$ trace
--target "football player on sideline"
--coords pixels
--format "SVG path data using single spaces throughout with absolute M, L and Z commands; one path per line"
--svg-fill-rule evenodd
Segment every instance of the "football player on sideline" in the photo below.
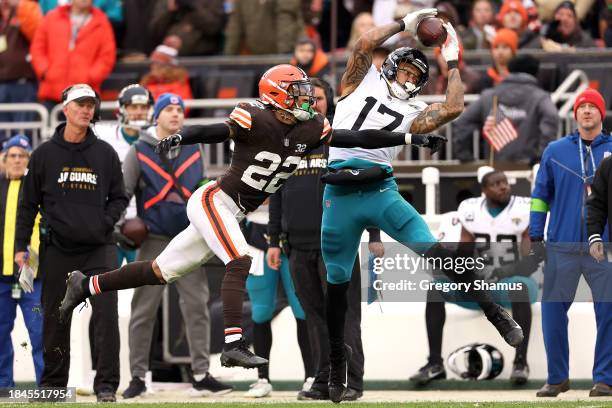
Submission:
M 346 366 L 352 350 L 344 344 L 344 326 L 347 303 L 347 291 L 360 238 L 365 227 L 376 226 L 398 241 L 428 258 L 457 256 L 455 252 L 443 248 L 436 241 L 422 217 L 401 197 L 393 177 L 391 163 L 400 149 L 392 147 L 371 150 L 338 148 L 330 148 L 329 167 L 339 175 L 328 183 L 325 190 L 322 229 L 322 251 L 328 274 L 327 319 L 330 342 L 330 361 L 329 394 L 333 402 L 341 402 L 346 391 Z M 457 118 L 464 109 L 464 90 L 458 67 L 459 45 L 456 32 L 450 23 L 443 23 L 448 35 L 441 52 L 449 68 L 445 102 L 428 105 L 414 99 L 427 82 L 429 67 L 425 55 L 419 50 L 406 47 L 397 49 L 388 55 L 379 72 L 372 63 L 372 51 L 393 35 L 405 30 L 415 37 L 417 24 L 423 19 L 437 15 L 436 9 L 423 9 L 408 14 L 402 20 L 369 30 L 360 37 L 348 61 L 342 80 L 342 95 L 338 103 L 333 123 L 334 129 L 379 129 L 415 133 L 429 133 Z M 481 291 L 470 291 L 470 295 L 484 311 L 487 317 L 509 344 L 516 346 L 523 341 L 522 330 L 502 307 L 492 302 L 490 295 Z M 444 272 L 454 281 L 474 281 L 474 273 L 455 274 L 450 268 Z M 359 184 L 354 183 L 352 174 L 363 173 Z
M 253 211 L 270 195 L 275 192 L 298 167 L 302 156 L 324 143 L 340 147 L 376 148 L 408 144 L 427 147 L 435 151 L 447 140 L 438 135 L 415 135 L 376 130 L 333 130 L 326 118 L 313 110 L 313 87 L 303 70 L 290 65 L 276 65 L 264 73 L 259 82 L 259 101 L 255 103 L 241 103 L 236 106 L 225 123 L 190 127 L 161 141 L 158 146 L 159 153 L 165 154 L 171 147 L 179 144 L 218 143 L 231 139 L 236 143 L 230 167 L 220 178 L 201 187 L 193 193 L 188 202 L 187 209 L 190 225 L 170 242 L 164 251 L 153 261 L 135 262 L 101 275 L 94 279 L 89 279 L 79 271 L 72 272 L 68 279 L 66 293 L 60 309 L 61 316 L 67 317 L 77 305 L 90 296 L 109 291 L 169 283 L 188 273 L 216 254 L 224 263 L 226 268 L 221 290 L 224 307 L 225 343 L 220 362 L 225 366 L 239 366 L 251 368 L 267 364 L 267 360 L 252 354 L 242 339 L 242 305 L 245 292 L 245 283 L 251 263 L 247 244 L 238 224 L 247 213 Z
M 529 375 L 529 368 L 527 362 L 527 353 L 532 317 L 530 302 L 537 297 L 538 285 L 530 276 L 540 266 L 534 256 L 528 256 L 531 246 L 528 231 L 531 201 L 529 197 L 513 196 L 507 178 L 503 171 L 494 170 L 487 173 L 482 177 L 481 188 L 484 195 L 462 201 L 457 211 L 462 242 L 476 242 L 476 250 L 479 256 L 487 256 L 487 265 L 478 276 L 486 282 L 500 282 L 509 286 L 520 284 L 521 289 L 509 290 L 500 290 L 493 292 L 494 299 L 503 305 L 512 309 L 512 315 L 524 330 L 524 340 L 516 349 L 510 381 L 518 385 L 526 383 Z M 446 378 L 442 357 L 442 335 L 446 317 L 444 300 L 451 300 L 469 308 L 478 308 L 471 302 L 464 302 L 465 296 L 446 297 L 441 291 L 428 291 L 425 315 L 429 347 L 428 363 L 409 379 L 422 387 L 434 379 Z

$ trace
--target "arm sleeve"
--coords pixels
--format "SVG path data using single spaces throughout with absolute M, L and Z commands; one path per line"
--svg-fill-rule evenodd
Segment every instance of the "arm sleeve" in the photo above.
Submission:
M 529 229 L 529 236 L 532 238 L 543 238 L 546 219 L 550 204 L 554 195 L 554 181 L 551 168 L 550 154 L 550 148 L 546 148 L 543 154 L 542 161 L 536 177 L 536 183 L 531 198 L 531 203 Z
M 591 193 L 587 200 L 587 231 L 590 243 L 602 240 L 601 236 L 604 231 L 608 216 L 608 186 L 609 174 L 612 162 L 610 158 L 606 158 L 600 165 L 596 172 L 591 189 Z
M 120 218 L 127 206 L 129 201 L 126 193 L 120 161 L 117 154 L 114 150 L 111 150 L 112 153 L 111 180 L 105 211 L 105 220 L 110 229 L 112 228 Z
M 137 151 L 134 145 L 132 145 L 129 150 L 126 156 L 122 167 L 123 171 L 123 178 L 125 185 L 126 194 L 128 199 L 131 199 L 134 195 L 137 188 L 141 170 L 140 167 L 137 156 Z
M 218 143 L 226 141 L 230 136 L 230 127 L 225 123 L 218 123 L 220 124 L 202 125 L 195 125 L 184 128 L 180 133 L 182 137 L 180 145 L 185 145 L 201 143 Z
M 483 107 L 482 98 L 472 103 L 470 103 L 460 117 L 452 123 L 453 139 L 454 144 L 453 149 L 457 158 L 462 161 L 474 159 L 474 153 L 472 150 L 472 136 L 475 130 L 482 126 L 482 116 Z
M 540 158 L 548 143 L 556 139 L 559 125 L 559 117 L 558 112 L 549 95 L 548 95 L 538 104 L 537 113 L 537 117 L 542 119 L 539 121 L 540 141 L 538 148 L 537 155 Z
M 112 71 L 115 64 L 117 53 L 115 39 L 111 24 L 106 16 L 103 16 L 103 19 L 99 35 L 100 46 L 95 57 L 95 62 L 88 69 L 88 76 L 92 85 L 99 87 Z
M 32 66 L 38 78 L 42 80 L 49 67 L 49 62 L 47 45 L 48 27 L 47 19 L 43 18 L 34 35 L 30 46 L 30 50 Z
M 354 147 L 369 149 L 397 146 L 406 144 L 406 134 L 402 133 L 371 129 L 356 131 L 345 129 L 333 129 L 328 144 L 333 147 L 349 148 Z
M 41 188 L 41 175 L 39 169 L 40 165 L 39 158 L 35 151 L 32 156 L 28 165 L 28 172 L 23 182 L 22 193 L 19 205 L 16 226 L 15 241 L 15 252 L 26 251 L 32 235 L 32 231 L 39 208 L 42 201 Z
M 370 243 L 375 242 L 381 242 L 381 238 L 380 229 L 376 228 L 367 228 L 367 229 L 369 236 L 369 241 Z
M 280 235 L 282 231 L 282 226 L 281 222 L 282 216 L 282 189 L 280 189 L 270 197 L 269 211 L 268 234 L 270 238 L 269 247 L 279 247 Z
M 17 7 L 16 13 L 19 21 L 21 31 L 28 40 L 31 41 L 42 19 L 42 14 L 40 10 L 40 6 L 35 2 L 30 2 L 20 1 Z

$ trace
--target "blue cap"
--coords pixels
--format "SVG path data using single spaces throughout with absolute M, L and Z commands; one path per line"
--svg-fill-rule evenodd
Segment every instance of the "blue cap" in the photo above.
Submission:
M 166 106 L 171 105 L 180 105 L 183 110 L 185 110 L 183 99 L 179 95 L 172 93 L 162 93 L 157 100 L 154 106 L 154 119 L 156 120 L 161 112 Z
M 25 136 L 20 134 L 15 136 L 14 136 L 9 139 L 5 142 L 4 142 L 2 147 L 2 151 L 6 151 L 13 147 L 19 147 L 31 153 L 32 149 L 29 139 Z

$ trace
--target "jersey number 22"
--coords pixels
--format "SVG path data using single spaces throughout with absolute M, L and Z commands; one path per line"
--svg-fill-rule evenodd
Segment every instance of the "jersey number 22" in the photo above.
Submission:
M 257 153 L 254 159 L 260 162 L 269 162 L 267 167 L 256 165 L 250 165 L 243 174 L 241 180 L 252 188 L 272 194 L 277 191 L 285 180 L 290 177 L 300 163 L 301 158 L 296 156 L 288 156 L 281 166 L 281 157 L 277 154 L 265 151 Z M 281 168 L 287 168 L 287 172 L 280 172 L 271 178 L 271 175 L 279 168 L 279 164 Z M 256 178 L 252 177 L 255 175 L 260 176 Z

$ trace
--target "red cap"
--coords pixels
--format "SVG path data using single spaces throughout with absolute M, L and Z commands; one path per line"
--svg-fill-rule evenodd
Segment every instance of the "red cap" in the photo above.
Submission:
M 606 105 L 603 97 L 596 89 L 588 88 L 578 95 L 574 104 L 574 117 L 575 119 L 578 107 L 584 103 L 591 103 L 596 106 L 599 111 L 601 115 L 602 121 L 605 117 L 606 109 Z

